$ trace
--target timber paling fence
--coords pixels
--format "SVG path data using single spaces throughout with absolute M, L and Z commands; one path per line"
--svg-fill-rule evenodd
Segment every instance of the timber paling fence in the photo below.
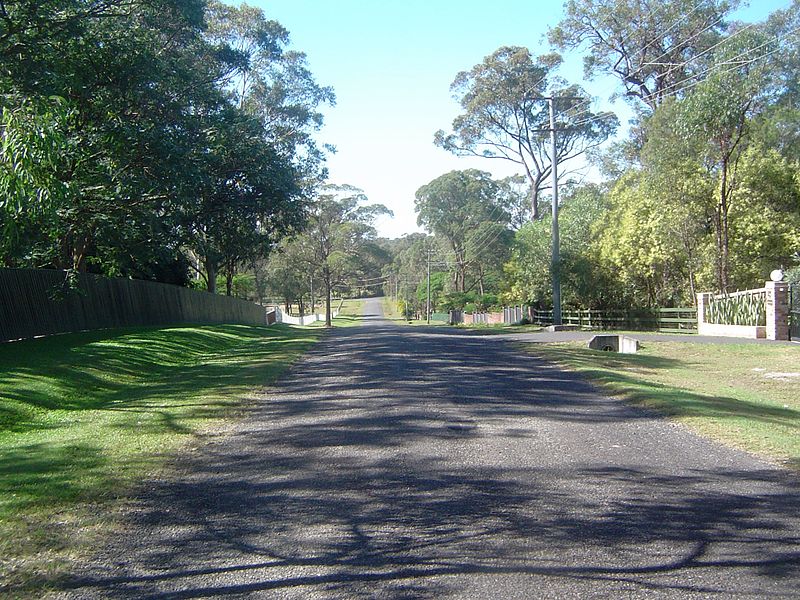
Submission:
M 0 341 L 5 341 L 96 329 L 188 323 L 226 323 L 250 325 L 267 325 L 265 307 L 247 301 L 157 282 L 122 279 L 111 279 L 89 274 L 79 274 L 70 284 L 66 272 L 54 270 L 0 268 Z

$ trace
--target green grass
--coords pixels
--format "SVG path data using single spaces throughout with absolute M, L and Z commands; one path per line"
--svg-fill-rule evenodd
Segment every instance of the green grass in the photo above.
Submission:
M 384 316 L 387 320 L 396 321 L 404 321 L 398 309 L 397 303 L 393 300 L 391 296 L 383 296 L 382 299 L 382 305 Z
M 244 405 L 255 389 L 270 383 L 319 338 L 323 331 L 285 326 L 259 327 L 225 325 L 135 329 L 81 333 L 0 345 L 0 595 L 34 597 L 56 579 L 72 556 L 80 555 L 108 524 L 116 500 L 129 492 L 137 481 L 158 471 L 168 457 L 185 450 Z
M 336 326 L 349 326 L 358 325 L 362 322 L 365 300 L 363 299 L 346 299 L 342 304 L 341 309 L 336 319 Z
M 618 354 L 589 350 L 584 343 L 540 344 L 523 344 L 525 350 L 581 372 L 616 396 L 635 404 L 653 409 L 687 425 L 699 433 L 780 462 L 800 471 L 800 347 L 781 344 L 742 344 L 722 345 L 685 342 L 661 342 L 645 341 L 638 354 Z

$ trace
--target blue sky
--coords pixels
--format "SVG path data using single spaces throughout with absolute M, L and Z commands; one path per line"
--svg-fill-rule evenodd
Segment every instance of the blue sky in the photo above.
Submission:
M 338 105 L 326 111 L 326 123 L 319 140 L 337 146 L 337 152 L 328 159 L 331 183 L 347 183 L 362 188 L 372 202 L 382 202 L 394 212 L 394 219 L 383 218 L 378 224 L 379 234 L 394 238 L 417 229 L 413 195 L 420 186 L 453 169 L 480 168 L 500 177 L 515 173 L 514 165 L 495 160 L 456 157 L 432 145 L 433 134 L 439 129 L 447 129 L 459 110 L 448 89 L 457 72 L 471 68 L 501 45 L 526 45 L 535 55 L 550 51 L 544 37 L 548 28 L 558 23 L 562 14 L 562 2 L 517 0 L 249 0 L 290 31 L 292 48 L 307 53 L 310 67 L 320 84 L 334 86 Z M 580 83 L 599 100 L 593 108 L 608 108 L 607 99 L 616 89 L 616 80 L 582 81 L 581 57 L 568 55 L 561 73 L 570 81 Z M 772 11 L 789 6 L 791 0 L 757 0 L 752 6 L 737 13 L 736 17 L 746 21 L 761 20 Z M 613 106 L 624 123 L 630 113 L 621 101 Z

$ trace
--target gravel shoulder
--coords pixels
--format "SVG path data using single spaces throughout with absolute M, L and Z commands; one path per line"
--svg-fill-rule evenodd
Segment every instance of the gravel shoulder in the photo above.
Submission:
M 517 352 L 504 336 L 476 336 L 447 328 L 406 328 L 381 320 L 380 302 L 369 302 L 366 326 L 333 331 L 274 388 L 261 391 L 245 417 L 175 464 L 161 480 L 144 482 L 117 533 L 92 561 L 78 567 L 60 595 L 65 598 L 263 598 L 631 598 L 800 597 L 800 483 L 792 473 L 697 436 L 680 427 L 601 395 L 578 375 Z

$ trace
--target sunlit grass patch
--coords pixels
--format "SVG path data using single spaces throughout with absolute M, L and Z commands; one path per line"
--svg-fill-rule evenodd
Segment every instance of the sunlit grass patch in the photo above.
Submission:
M 232 325 L 135 329 L 82 333 L 0 345 L 0 591 L 13 586 L 17 593 L 32 594 L 56 576 L 63 561 L 91 539 L 92 533 L 102 526 L 101 507 L 130 490 L 135 481 L 158 470 L 167 458 L 244 405 L 256 389 L 272 382 L 318 338 L 322 332 L 279 325 L 268 328 Z
M 691 427 L 699 432 L 743 449 L 775 459 L 793 468 L 800 468 L 800 347 L 782 344 L 705 344 L 686 342 L 658 342 L 646 341 L 638 354 L 619 354 L 589 350 L 584 343 L 524 344 L 525 350 L 581 372 L 616 396 L 638 405 L 654 409 Z

